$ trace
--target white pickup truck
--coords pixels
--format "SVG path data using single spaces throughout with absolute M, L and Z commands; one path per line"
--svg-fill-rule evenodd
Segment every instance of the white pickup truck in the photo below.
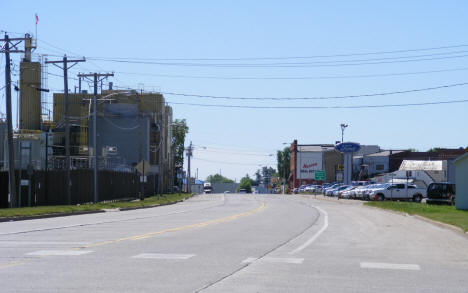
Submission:
M 425 188 L 418 188 L 415 184 L 397 183 L 388 183 L 383 185 L 379 188 L 373 189 L 369 194 L 369 198 L 372 200 L 382 201 L 386 199 L 389 200 L 411 200 L 415 202 L 420 202 L 425 197 L 427 193 Z

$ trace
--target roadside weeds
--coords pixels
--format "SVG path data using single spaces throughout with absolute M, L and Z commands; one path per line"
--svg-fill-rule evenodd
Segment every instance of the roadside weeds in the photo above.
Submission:
M 34 219 L 65 216 L 107 212 L 132 210 L 136 209 L 147 208 L 173 204 L 181 202 L 193 196 L 193 194 L 183 194 L 166 194 L 161 197 L 157 196 L 146 197 L 144 201 L 135 200 L 131 201 L 120 201 L 92 204 L 71 205 L 49 206 L 40 206 L 32 207 L 14 208 L 0 209 L 0 222 L 25 220 Z

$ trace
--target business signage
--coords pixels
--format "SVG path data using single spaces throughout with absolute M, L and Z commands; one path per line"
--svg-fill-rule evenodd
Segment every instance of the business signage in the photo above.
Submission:
M 315 177 L 314 173 L 318 170 L 323 170 L 322 165 L 322 152 L 297 152 L 297 179 L 314 179 Z
M 318 181 L 322 181 L 326 180 L 326 176 L 325 171 L 321 170 L 318 170 L 314 172 L 315 177 L 314 179 Z
M 351 142 L 343 142 L 345 143 L 340 143 L 337 145 L 335 147 L 336 150 L 342 153 L 351 153 L 359 151 L 361 147 L 360 148 L 360 144 Z

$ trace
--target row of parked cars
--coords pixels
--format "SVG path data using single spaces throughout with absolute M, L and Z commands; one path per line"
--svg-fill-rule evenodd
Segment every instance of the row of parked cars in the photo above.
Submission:
M 296 193 L 309 192 L 316 193 L 320 193 L 326 196 L 341 198 L 369 200 L 383 201 L 384 200 L 403 200 L 417 202 L 421 202 L 425 197 L 427 203 L 444 203 L 455 204 L 455 185 L 450 183 L 431 183 L 427 188 L 420 188 L 412 183 L 389 183 L 369 184 L 366 182 L 353 182 L 353 185 L 345 185 L 342 183 L 328 183 L 321 185 L 305 185 L 295 190 Z

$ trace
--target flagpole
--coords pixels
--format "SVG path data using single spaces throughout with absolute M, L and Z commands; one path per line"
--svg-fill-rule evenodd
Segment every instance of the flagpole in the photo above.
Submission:
M 37 34 L 37 30 L 38 18 L 37 12 L 35 15 L 35 33 L 36 43 L 38 38 Z

